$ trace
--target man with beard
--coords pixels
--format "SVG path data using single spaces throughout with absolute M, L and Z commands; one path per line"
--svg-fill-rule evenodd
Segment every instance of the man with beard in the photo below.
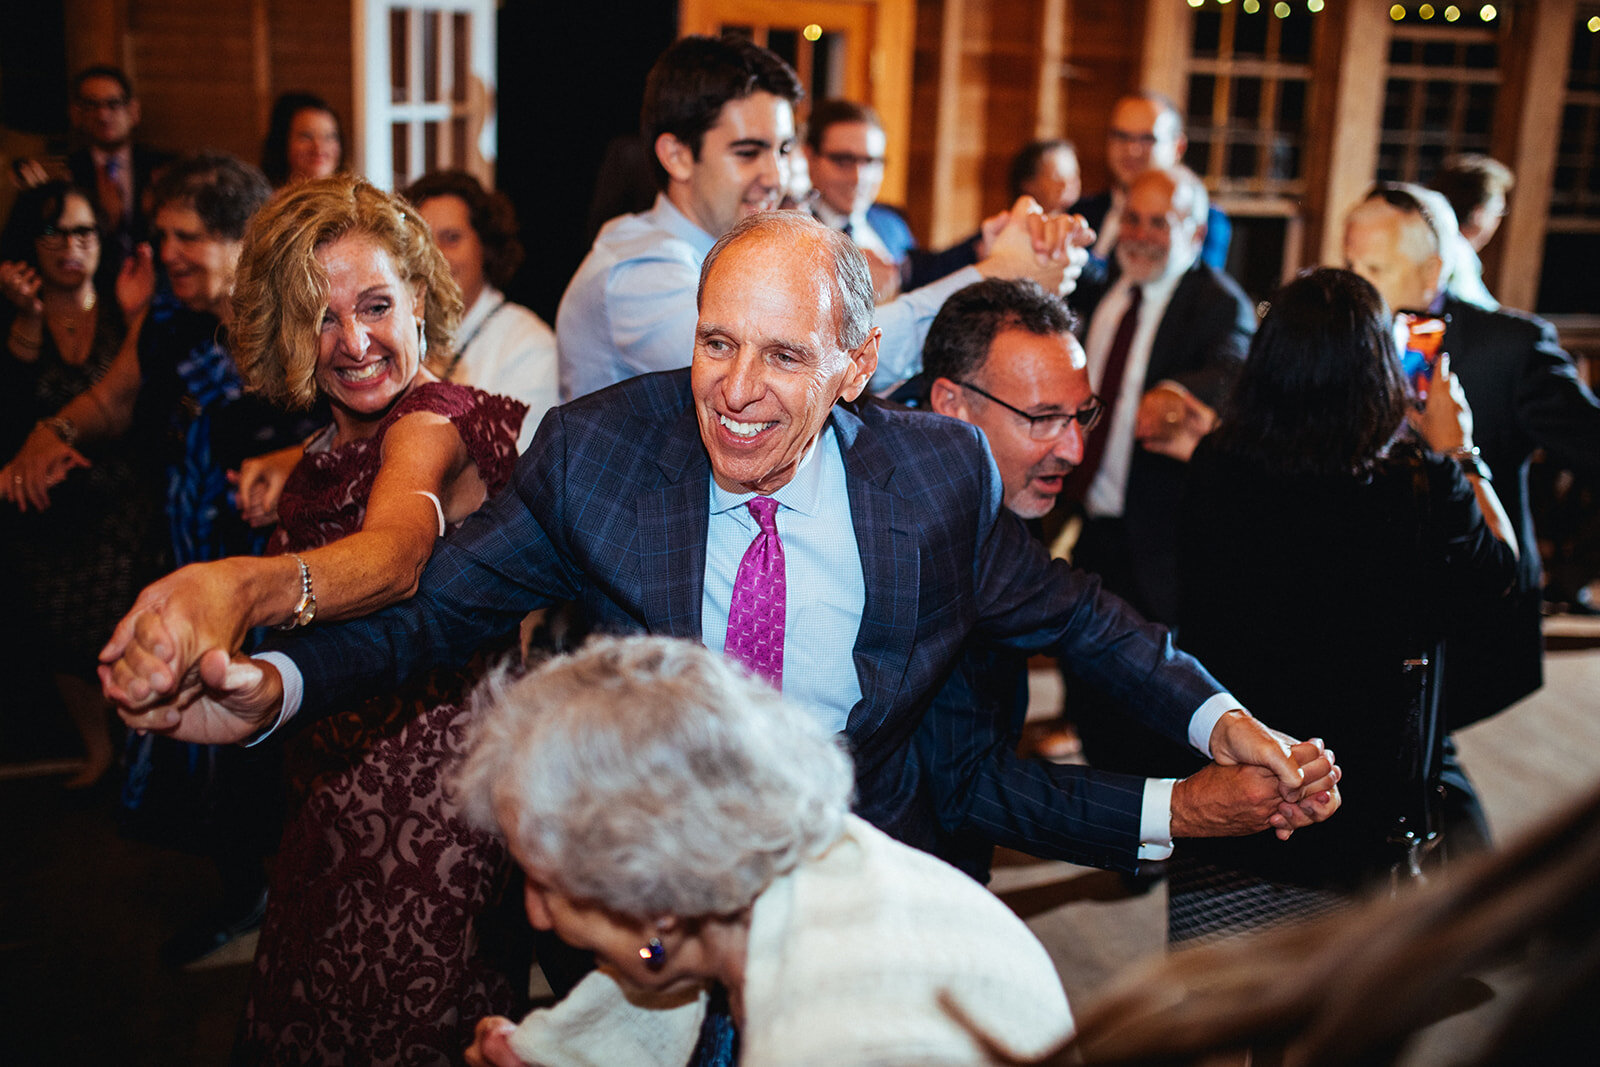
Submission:
M 1232 278 L 1201 261 L 1209 202 L 1201 180 L 1184 166 L 1147 170 L 1133 180 L 1122 205 L 1114 266 L 1104 284 L 1082 289 L 1078 307 L 1087 324 L 1084 340 L 1090 379 L 1108 411 L 1085 444 L 1085 455 L 1064 489 L 1065 499 L 1081 508 L 1085 522 L 1073 555 L 1074 563 L 1101 576 L 1107 589 L 1125 598 L 1146 617 L 1172 625 L 1176 615 L 1177 583 L 1175 511 L 1189 454 L 1214 421 L 1214 412 L 1243 362 L 1257 321 L 1250 301 Z M 1181 768 L 1160 758 L 1175 751 L 1152 734 L 1128 729 L 1126 711 L 1091 688 L 1069 684 L 1069 703 L 1091 764 L 1140 774 Z

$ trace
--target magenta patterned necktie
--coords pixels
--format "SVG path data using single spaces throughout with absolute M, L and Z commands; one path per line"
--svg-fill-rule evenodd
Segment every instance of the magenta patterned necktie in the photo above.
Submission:
M 779 503 L 770 497 L 756 496 L 746 503 L 760 530 L 741 560 L 733 589 L 724 652 L 781 690 L 785 623 L 786 583 L 784 552 L 776 530 L 775 513 Z

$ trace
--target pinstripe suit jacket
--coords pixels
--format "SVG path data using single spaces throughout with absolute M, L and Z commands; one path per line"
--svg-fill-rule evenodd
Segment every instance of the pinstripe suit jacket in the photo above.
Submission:
M 956 421 L 881 407 L 840 405 L 831 414 L 849 483 L 850 507 L 864 572 L 866 604 L 852 654 L 864 697 L 848 713 L 846 730 L 856 760 L 859 814 L 919 847 L 933 846 L 936 826 L 925 795 L 965 785 L 922 781 L 937 769 L 913 757 L 912 734 L 970 636 L 1018 651 L 1051 650 L 1138 708 L 1148 723 L 1174 739 L 1184 738 L 1193 711 L 1222 687 L 1191 658 L 1174 649 L 1164 629 L 1143 622 L 1093 578 L 1047 558 L 1017 519 L 1001 507 L 1001 483 L 978 430 Z M 484 641 L 512 630 L 527 611 L 558 600 L 578 600 L 599 630 L 661 633 L 699 640 L 711 471 L 692 407 L 687 369 L 641 376 L 549 412 L 509 486 L 436 549 L 413 598 L 369 617 L 312 631 L 281 644 L 305 676 L 304 718 L 327 713 L 431 665 L 464 662 Z

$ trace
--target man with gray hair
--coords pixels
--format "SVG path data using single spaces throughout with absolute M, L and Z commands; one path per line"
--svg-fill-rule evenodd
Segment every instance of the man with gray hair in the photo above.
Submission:
M 1586 471 L 1600 467 L 1600 406 L 1561 346 L 1550 323 L 1522 312 L 1488 310 L 1461 299 L 1449 288 L 1452 250 L 1458 241 L 1454 219 L 1441 195 L 1406 183 L 1379 183 L 1347 215 L 1344 237 L 1345 266 L 1372 282 L 1393 310 L 1425 312 L 1447 320 L 1442 347 L 1472 409 L 1474 454 L 1461 457 L 1467 464 L 1486 463 L 1506 511 L 1516 526 L 1520 550 L 1517 586 L 1493 612 L 1454 620 L 1445 658 L 1443 704 L 1450 727 L 1456 728 L 1494 714 L 1542 685 L 1541 564 L 1526 489 L 1533 451 L 1543 448 L 1562 466 Z
M 1088 577 L 1047 556 L 1000 503 L 1002 486 L 977 428 L 859 401 L 876 366 L 879 341 L 867 264 L 849 238 L 797 213 L 777 212 L 740 221 L 712 247 L 702 271 L 691 369 L 644 376 L 549 412 L 508 488 L 439 544 L 412 598 L 369 617 L 315 629 L 251 660 L 206 628 L 204 605 L 176 603 L 123 622 L 105 655 L 107 691 L 132 727 L 215 741 L 260 741 L 292 718 L 325 715 L 432 664 L 462 661 L 539 606 L 574 600 L 599 631 L 669 633 L 722 649 L 847 736 L 855 759 L 858 813 L 904 841 L 929 847 L 930 813 L 910 751 L 916 725 L 969 639 L 1018 651 L 1049 650 L 1134 705 L 1145 722 L 1217 761 L 1191 833 L 1275 831 L 1283 838 L 1338 808 L 1337 769 L 1318 743 L 1296 743 L 1256 721 L 1158 626 L 1147 623 Z M 1128 866 L 1141 840 L 1138 798 L 1111 828 Z M 1149 799 L 1165 835 L 1187 826 Z
M 1073 553 L 1073 563 L 1099 575 L 1109 590 L 1127 599 L 1142 615 L 1171 626 L 1177 619 L 1176 510 L 1189 454 L 1214 421 L 1214 413 L 1243 363 L 1256 322 L 1253 305 L 1233 279 L 1200 260 L 1209 203 L 1202 182 L 1184 166 L 1149 169 L 1134 178 L 1123 201 L 1113 270 L 1103 284 L 1082 286 L 1075 304 L 1087 327 L 1083 336 L 1091 383 L 1109 410 L 1086 442 L 1084 459 L 1069 478 L 1062 498 L 1082 511 L 1085 522 Z M 1069 706 L 1091 764 L 1129 773 L 1181 773 L 1183 755 L 1149 732 L 1130 728 L 1128 715 L 1094 686 L 1072 685 Z

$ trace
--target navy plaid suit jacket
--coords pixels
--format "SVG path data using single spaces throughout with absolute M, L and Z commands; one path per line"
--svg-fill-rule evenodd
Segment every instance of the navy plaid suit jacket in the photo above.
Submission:
M 928 848 L 934 845 L 934 816 L 924 796 L 966 786 L 966 782 L 926 783 L 927 776 L 976 773 L 971 759 L 936 767 L 913 756 L 912 736 L 930 702 L 951 673 L 969 635 L 1021 653 L 1050 649 L 1137 708 L 1150 726 L 1181 740 L 1194 711 L 1222 687 L 1191 658 L 1173 648 L 1165 629 L 1145 623 L 1089 576 L 1048 558 L 1015 517 L 1001 507 L 1001 482 L 979 431 L 960 422 L 869 404 L 836 406 L 832 416 L 848 479 L 851 512 L 865 577 L 865 606 L 852 655 L 864 698 L 849 712 L 846 731 L 857 764 L 857 812 L 900 838 Z M 664 633 L 698 641 L 711 473 L 693 409 L 687 369 L 639 377 L 554 409 L 546 416 L 509 486 L 437 548 L 413 598 L 370 616 L 280 642 L 305 677 L 304 717 L 328 713 L 437 663 L 462 663 L 489 639 L 510 632 L 528 610 L 562 600 L 577 600 L 600 631 Z M 1138 801 L 1117 805 L 1129 855 L 1136 848 Z

